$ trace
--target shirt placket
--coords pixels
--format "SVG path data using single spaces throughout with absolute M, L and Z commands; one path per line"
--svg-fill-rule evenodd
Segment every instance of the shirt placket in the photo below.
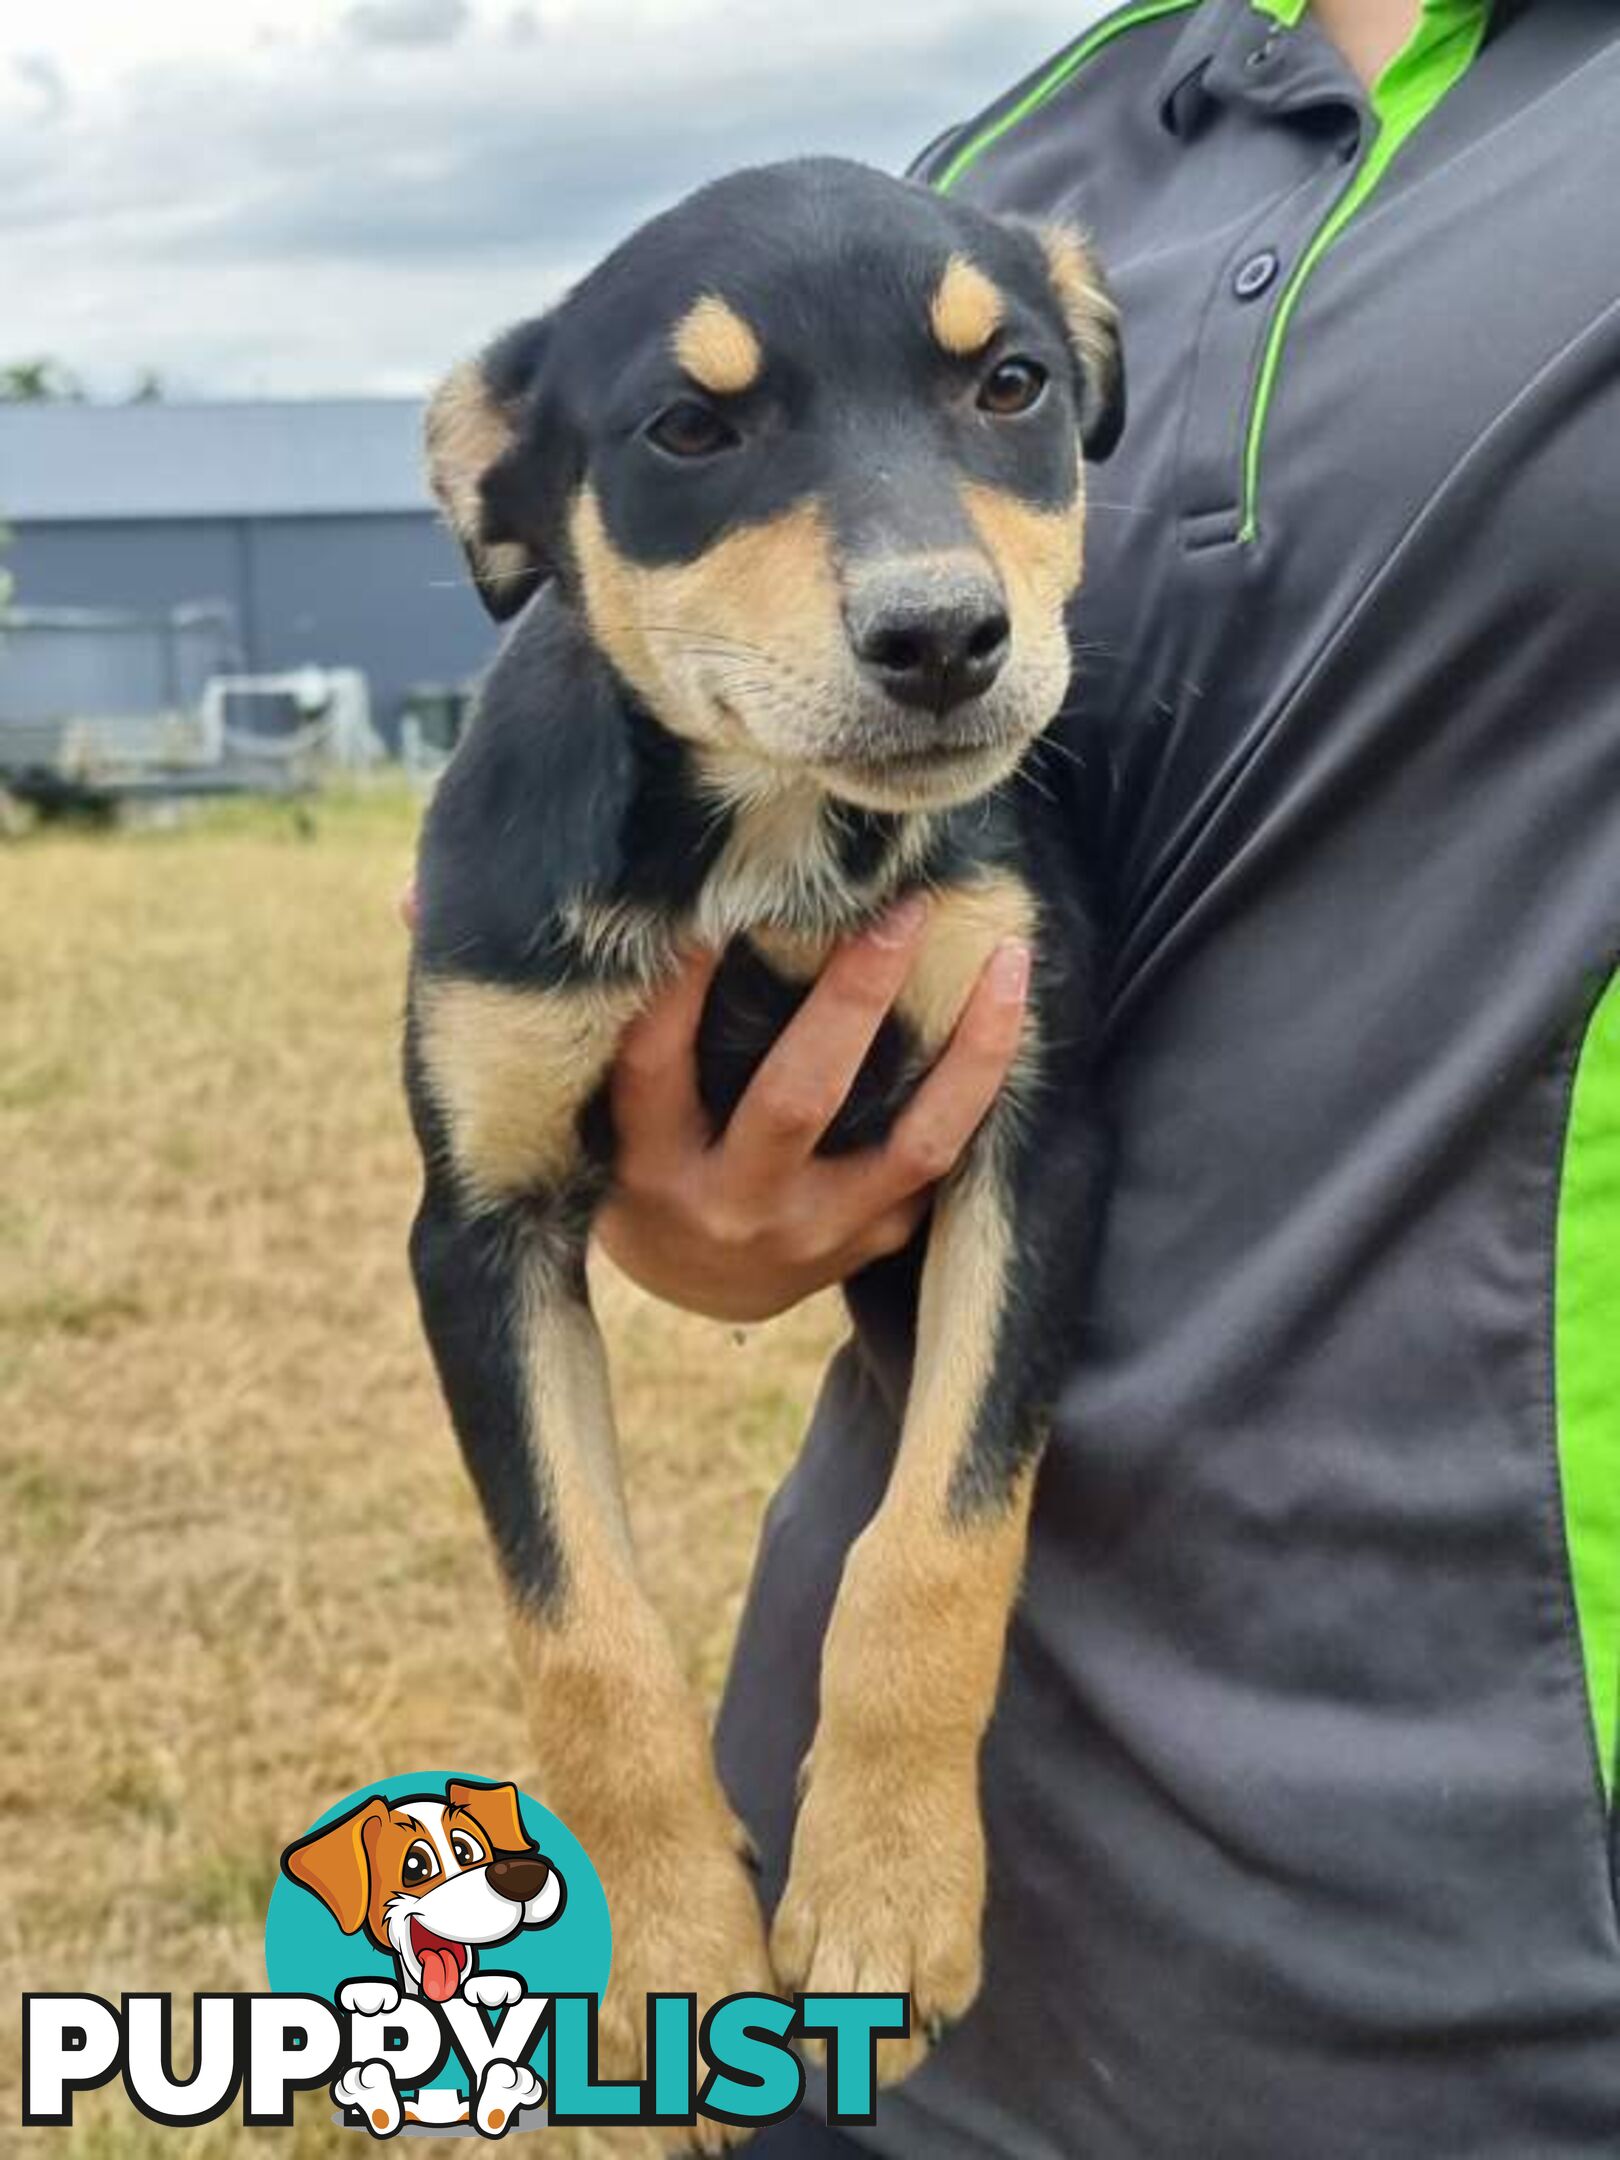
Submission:
M 1179 534 L 1184 549 L 1195 551 L 1238 543 L 1244 523 L 1244 456 L 1246 431 L 1277 309 L 1305 251 L 1350 184 L 1371 118 L 1365 98 L 1347 67 L 1315 28 L 1288 29 L 1258 13 L 1236 9 L 1224 36 L 1182 105 L 1182 130 L 1229 125 L 1294 127 L 1309 139 L 1315 161 L 1300 182 L 1244 222 L 1222 232 L 1222 252 L 1211 267 L 1178 459 Z

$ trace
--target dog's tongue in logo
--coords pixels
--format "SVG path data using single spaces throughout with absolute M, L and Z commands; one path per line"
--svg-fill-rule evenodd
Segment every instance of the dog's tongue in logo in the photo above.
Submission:
M 448 2001 L 454 1996 L 459 1985 L 467 1954 L 463 1947 L 435 1934 L 414 1918 L 411 1927 L 412 1947 L 421 1963 L 423 1993 L 435 2003 Z

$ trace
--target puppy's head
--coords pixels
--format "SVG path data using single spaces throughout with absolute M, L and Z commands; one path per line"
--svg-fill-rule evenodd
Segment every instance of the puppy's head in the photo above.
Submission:
M 521 1928 L 548 1925 L 564 1908 L 563 1880 L 541 1856 L 522 1825 L 516 1788 L 451 1782 L 444 1796 L 424 1795 L 391 1802 L 376 1796 L 286 1850 L 281 1863 L 287 1875 L 320 1898 L 347 1935 L 363 1931 L 376 1946 L 396 1954 L 408 1984 L 436 2001 L 449 2000 L 473 1966 L 476 1947 L 506 1940 Z
M 1078 236 L 998 219 L 851 164 L 820 161 L 742 172 L 699 193 L 637 233 L 548 316 L 520 326 L 440 386 L 427 421 L 431 478 L 493 614 L 515 614 L 541 582 L 555 578 L 618 673 L 666 728 L 761 775 L 809 776 L 833 796 L 887 810 L 964 800 L 1001 778 L 1059 707 L 1070 673 L 1063 612 L 1081 577 L 1084 457 L 1106 456 L 1123 422 L 1123 392 L 1115 314 Z

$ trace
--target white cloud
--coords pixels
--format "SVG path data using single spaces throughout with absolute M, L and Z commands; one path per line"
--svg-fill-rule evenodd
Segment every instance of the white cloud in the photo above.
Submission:
M 66 78 L 60 66 L 47 52 L 27 52 L 14 55 L 12 62 L 13 76 L 26 92 L 33 93 L 39 116 L 50 119 L 59 118 L 67 109 L 71 100 Z
M 466 0 L 353 0 L 341 17 L 343 29 L 359 42 L 401 46 L 433 46 L 453 42 L 471 22 L 471 10 Z
M 468 13 L 470 0 L 286 0 L 275 7 L 56 0 L 45 59 L 62 99 L 42 108 L 40 78 L 0 66 L 0 241 L 7 287 L 0 356 L 49 351 L 111 391 L 148 363 L 176 387 L 229 394 L 415 388 L 501 323 L 541 306 L 641 216 L 729 166 L 811 151 L 836 151 L 896 166 L 951 120 L 965 117 L 1081 28 L 1097 5 L 991 13 L 975 0 L 834 0 L 790 13 L 776 0 L 479 0 L 453 42 L 358 41 L 345 26 L 361 8 L 418 26 Z

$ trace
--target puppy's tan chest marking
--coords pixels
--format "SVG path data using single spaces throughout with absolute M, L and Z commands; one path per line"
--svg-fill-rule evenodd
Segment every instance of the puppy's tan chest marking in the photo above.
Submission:
M 452 1155 L 465 1196 L 473 1207 L 486 1210 L 565 1180 L 579 1161 L 578 1114 L 607 1073 L 619 1036 L 647 996 L 638 984 L 529 991 L 469 981 L 430 979 L 418 983 L 416 1002 L 419 1046 L 435 1105 L 448 1124 Z
M 931 1061 L 945 1046 L 985 966 L 1000 945 L 1015 938 L 1032 944 L 1037 930 L 1037 907 L 1028 886 L 1010 873 L 994 872 L 937 895 L 922 945 L 897 1004 L 897 1014 L 915 1033 L 924 1056 Z
M 923 939 L 894 1011 L 915 1037 L 922 1056 L 931 1061 L 944 1048 L 985 966 L 998 948 L 1012 939 L 1032 944 L 1038 932 L 1038 912 L 1034 896 L 1022 880 L 1006 872 L 993 872 L 935 893 Z M 806 984 L 820 973 L 835 944 L 831 937 L 805 935 L 769 926 L 753 926 L 747 940 L 784 981 Z

